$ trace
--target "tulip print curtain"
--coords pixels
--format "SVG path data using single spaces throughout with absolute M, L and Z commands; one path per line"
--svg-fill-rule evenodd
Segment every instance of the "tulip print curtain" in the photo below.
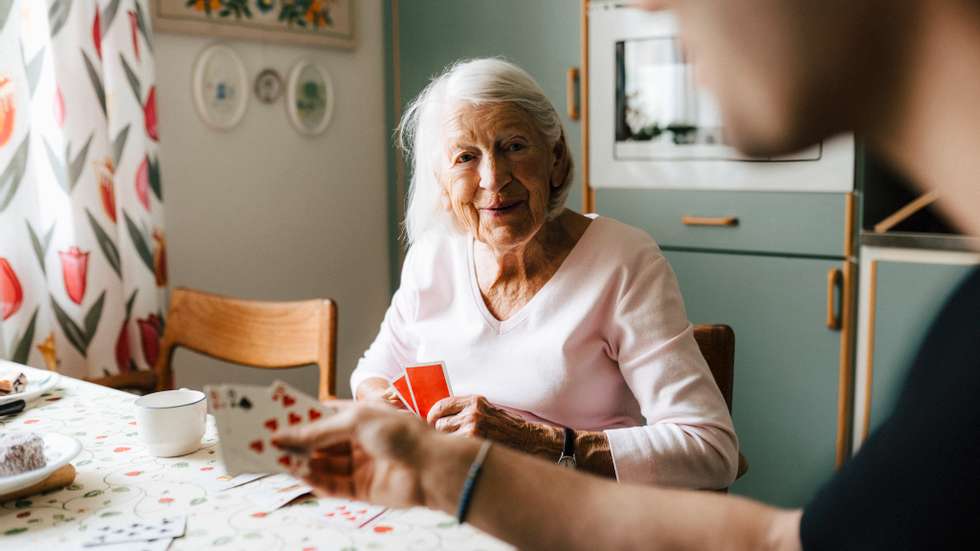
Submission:
M 0 0 L 0 357 L 75 376 L 92 378 L 151 368 L 157 357 L 165 301 L 166 263 L 159 161 L 152 37 L 147 0 Z

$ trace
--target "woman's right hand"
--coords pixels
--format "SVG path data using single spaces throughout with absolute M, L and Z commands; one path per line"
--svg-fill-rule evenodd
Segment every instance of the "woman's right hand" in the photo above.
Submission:
M 398 397 L 393 387 L 384 379 L 376 377 L 372 377 L 363 381 L 358 387 L 356 391 L 356 397 L 358 401 L 382 403 L 397 409 L 406 409 L 405 405 Z

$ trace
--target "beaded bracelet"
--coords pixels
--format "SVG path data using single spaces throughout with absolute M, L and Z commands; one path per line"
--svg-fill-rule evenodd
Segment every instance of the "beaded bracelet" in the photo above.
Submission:
M 482 471 L 483 465 L 492 444 L 491 440 L 484 440 L 476 457 L 470 467 L 461 493 L 457 513 L 457 518 L 459 525 L 464 523 L 469 509 L 475 485 Z

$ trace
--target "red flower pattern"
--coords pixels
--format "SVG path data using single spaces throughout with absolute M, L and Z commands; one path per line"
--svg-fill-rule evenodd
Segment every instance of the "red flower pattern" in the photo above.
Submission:
M 7 320 L 19 310 L 23 301 L 23 290 L 16 274 L 7 259 L 0 257 L 0 320 Z
M 129 10 L 128 13 L 130 25 L 132 43 L 135 56 L 138 62 L 140 60 L 140 53 L 138 35 L 138 21 L 136 11 Z
M 117 219 L 114 184 L 113 180 L 114 174 L 113 160 L 107 157 L 98 167 L 99 184 L 99 188 L 102 205 L 107 216 L 114 224 Z
M 97 54 L 100 59 L 102 58 L 102 42 L 101 29 L 100 10 L 96 7 L 92 30 L 92 35 L 93 41 Z
M 150 190 L 149 179 L 149 168 L 148 157 L 145 155 L 143 160 L 138 167 L 135 178 L 135 191 L 140 202 L 146 211 L 150 212 L 150 199 L 149 194 Z
M 159 355 L 159 343 L 162 326 L 162 320 L 155 314 L 150 313 L 145 319 L 137 319 L 137 323 L 139 327 L 144 358 L 149 367 L 154 368 Z
M 146 131 L 150 138 L 154 141 L 158 141 L 157 122 L 157 111 L 155 86 L 151 86 L 144 107 L 144 116 Z
M 128 334 L 128 324 L 129 320 L 125 318 L 118 334 L 115 346 L 115 356 L 117 367 L 119 373 L 125 373 L 130 372 L 131 355 L 130 350 Z
M 10 139 L 13 132 L 16 108 L 13 95 L 8 89 L 7 93 L 0 95 L 0 147 L 4 146 Z M 11 80 L 0 76 L 0 93 Z
M 60 128 L 64 128 L 65 117 L 66 116 L 64 98 L 60 86 L 56 86 L 54 97 L 54 115 L 56 123 Z
M 80 305 L 81 304 L 86 290 L 87 270 L 89 252 L 80 250 L 77 246 L 72 246 L 66 251 L 59 251 L 59 255 L 62 263 L 62 270 L 66 293 L 73 302 Z

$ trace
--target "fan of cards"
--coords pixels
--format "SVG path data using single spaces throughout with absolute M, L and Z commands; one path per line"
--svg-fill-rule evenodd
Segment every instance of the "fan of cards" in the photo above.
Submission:
M 442 399 L 453 395 L 447 375 L 444 363 L 419 364 L 403 368 L 403 374 L 391 381 L 392 386 L 405 407 L 423 419 L 427 418 L 429 411 L 435 403 Z
M 285 383 L 277 381 L 268 387 L 237 384 L 228 384 L 204 387 L 216 421 L 222 457 L 227 473 L 233 477 L 243 473 L 288 473 L 292 469 L 301 469 L 307 458 L 276 448 L 271 442 L 272 435 L 280 429 L 298 427 L 308 424 L 335 413 L 334 409 L 296 390 Z

